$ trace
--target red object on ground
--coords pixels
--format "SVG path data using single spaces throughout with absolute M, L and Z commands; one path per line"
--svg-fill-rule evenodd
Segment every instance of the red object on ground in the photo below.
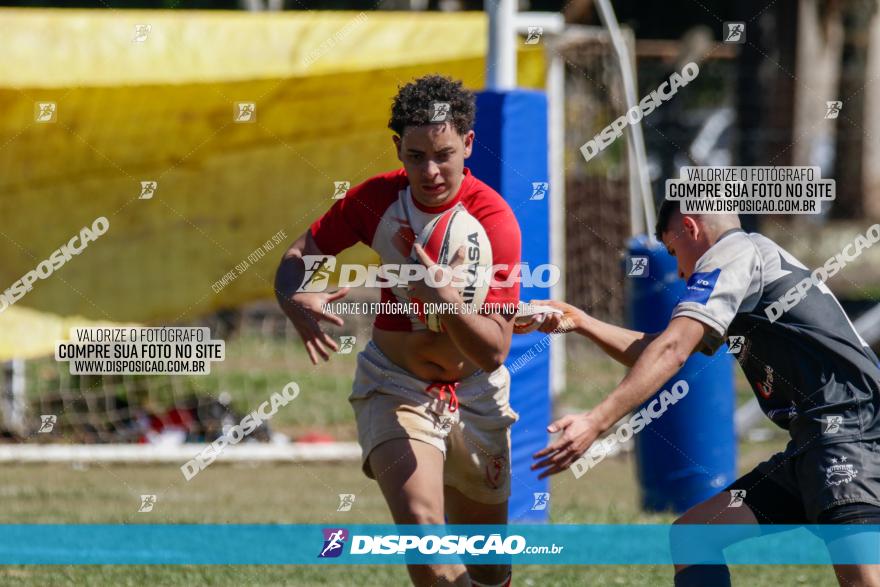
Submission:
M 330 434 L 323 432 L 308 432 L 295 439 L 296 442 L 311 443 L 329 443 L 336 442 L 336 439 Z

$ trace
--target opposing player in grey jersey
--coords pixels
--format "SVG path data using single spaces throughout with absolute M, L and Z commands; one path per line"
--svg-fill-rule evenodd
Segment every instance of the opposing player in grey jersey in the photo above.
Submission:
M 736 356 L 764 412 L 776 424 L 789 431 L 791 439 L 787 447 L 713 497 L 691 508 L 676 522 L 690 524 L 880 524 L 880 368 L 877 357 L 855 330 L 836 298 L 822 281 L 812 281 L 810 270 L 764 235 L 743 232 L 737 215 L 682 215 L 676 202 L 665 202 L 658 215 L 657 236 L 677 259 L 680 277 L 687 280 L 686 292 L 673 310 L 669 325 L 662 333 L 646 334 L 604 323 L 563 302 L 534 301 L 559 308 L 565 313 L 546 319 L 542 331 L 574 331 L 593 340 L 609 355 L 632 369 L 616 388 L 589 413 L 562 417 L 549 427 L 561 436 L 537 454 L 534 468 L 543 470 L 542 477 L 568 469 L 604 431 L 653 395 L 695 351 L 712 355 L 727 338 L 740 347 Z M 676 586 L 730 586 L 729 569 L 724 565 L 676 565 Z M 840 584 L 880 586 L 880 565 L 834 565 Z M 744 501 L 741 507 L 728 507 L 733 496 Z

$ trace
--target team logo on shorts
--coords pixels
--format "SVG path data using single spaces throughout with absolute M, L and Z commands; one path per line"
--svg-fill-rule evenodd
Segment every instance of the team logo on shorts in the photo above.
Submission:
M 847 458 L 844 456 L 839 459 L 835 458 L 831 460 L 832 464 L 826 468 L 826 481 L 827 485 L 832 485 L 837 486 L 849 483 L 857 476 L 858 472 L 852 464 L 846 462 Z
M 503 483 L 507 470 L 507 458 L 502 455 L 497 455 L 490 458 L 486 468 L 486 481 L 488 486 L 493 489 L 498 489 Z
M 349 535 L 348 531 L 342 528 L 323 528 L 324 541 L 322 549 L 317 558 L 332 558 L 339 557 L 342 553 L 344 549 L 344 544 Z
M 763 382 L 758 382 L 755 384 L 759 392 L 765 399 L 769 399 L 773 393 L 774 375 L 774 370 L 769 365 L 765 365 L 764 369 L 765 371 L 765 378 Z

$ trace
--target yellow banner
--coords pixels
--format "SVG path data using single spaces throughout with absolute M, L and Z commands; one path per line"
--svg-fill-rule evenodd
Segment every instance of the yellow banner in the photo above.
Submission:
M 0 10 L 0 111 L 0 291 L 7 290 L 46 260 L 64 260 L 0 315 L 0 359 L 51 351 L 66 316 L 105 322 L 173 323 L 271 295 L 273 277 L 281 252 L 331 205 L 335 181 L 355 184 L 372 175 L 398 167 L 387 123 L 391 100 L 400 85 L 429 72 L 460 78 L 473 90 L 483 87 L 487 21 L 483 13 L 292 12 L 280 13 L 53 10 Z M 519 55 L 519 80 L 522 87 L 541 88 L 544 80 L 543 48 L 523 45 Z M 110 223 L 106 232 L 71 254 L 70 241 L 102 216 Z M 372 261 L 370 251 L 360 246 L 341 258 L 341 262 Z

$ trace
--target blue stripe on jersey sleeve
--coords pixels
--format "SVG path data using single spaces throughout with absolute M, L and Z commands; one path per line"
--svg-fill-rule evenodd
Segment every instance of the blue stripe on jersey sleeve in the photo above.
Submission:
M 721 272 L 721 267 L 709 272 L 698 272 L 693 274 L 688 281 L 686 291 L 678 303 L 691 302 L 706 305 L 710 297 L 713 292 Z

